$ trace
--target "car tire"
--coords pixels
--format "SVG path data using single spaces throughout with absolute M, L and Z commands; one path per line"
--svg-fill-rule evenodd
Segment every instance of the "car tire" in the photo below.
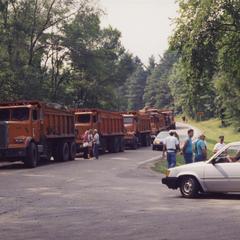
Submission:
M 183 197 L 188 198 L 193 198 L 197 197 L 198 194 L 200 190 L 199 184 L 195 178 L 191 176 L 185 176 L 187 177 L 183 177 L 180 182 L 180 191 Z

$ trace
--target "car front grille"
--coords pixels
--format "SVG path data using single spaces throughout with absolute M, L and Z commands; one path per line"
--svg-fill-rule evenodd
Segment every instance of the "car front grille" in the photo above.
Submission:
M 6 148 L 7 144 L 7 124 L 4 122 L 0 122 L 0 148 Z

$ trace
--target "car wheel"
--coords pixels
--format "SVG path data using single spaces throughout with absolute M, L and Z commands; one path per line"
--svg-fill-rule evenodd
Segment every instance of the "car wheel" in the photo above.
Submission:
M 189 176 L 187 177 L 182 178 L 180 185 L 180 190 L 183 197 L 188 198 L 193 198 L 197 196 L 200 189 L 199 185 L 197 181 L 194 177 Z

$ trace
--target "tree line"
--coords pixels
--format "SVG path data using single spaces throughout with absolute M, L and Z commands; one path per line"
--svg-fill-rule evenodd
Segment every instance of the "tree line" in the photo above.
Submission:
M 101 27 L 101 18 L 104 12 L 91 0 L 0 0 L 0 101 L 7 101 L 23 99 L 28 100 L 35 99 L 54 102 L 73 107 L 97 107 L 110 110 L 137 110 L 144 107 L 149 98 L 154 99 L 148 93 L 148 78 L 153 72 L 156 66 L 155 60 L 152 56 L 149 61 L 149 66 L 145 66 L 137 56 L 135 56 L 125 49 L 121 42 L 121 32 L 113 27 Z
M 239 125 L 240 105 L 240 2 L 236 0 L 208 0 L 204 1 L 188 0 L 178 0 L 179 8 L 179 16 L 175 20 L 175 29 L 170 39 L 170 46 L 159 61 L 150 56 L 147 66 L 142 63 L 140 59 L 125 49 L 121 42 L 121 32 L 113 27 L 101 27 L 101 17 L 105 13 L 91 0 L 0 0 L 0 101 L 23 99 L 36 99 L 55 102 L 76 107 L 99 107 L 111 110 L 137 110 L 147 106 L 162 108 L 173 108 L 177 112 L 182 112 L 196 119 L 199 112 L 204 112 L 205 118 L 220 116 L 226 124 L 231 123 Z
M 170 69 L 165 79 L 165 83 L 162 83 L 162 88 L 158 89 L 158 93 L 170 90 L 170 94 L 173 99 L 173 105 L 176 111 L 185 113 L 193 118 L 198 119 L 198 112 L 203 112 L 205 118 L 218 117 L 222 119 L 223 124 L 233 124 L 239 128 L 240 106 L 240 9 L 240 2 L 237 0 L 208 0 L 204 1 L 188 0 L 178 0 L 179 8 L 179 16 L 175 21 L 176 27 L 170 39 L 170 47 L 166 54 L 167 59 L 169 59 L 168 54 L 176 54 Z M 168 96 L 164 92 L 161 97 Z M 153 90 L 155 83 L 151 84 Z

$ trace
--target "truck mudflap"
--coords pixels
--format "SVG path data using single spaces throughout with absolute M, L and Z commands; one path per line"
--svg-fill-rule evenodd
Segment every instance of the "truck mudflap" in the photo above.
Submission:
M 26 156 L 26 148 L 9 148 L 7 149 L 0 149 L 0 158 L 1 160 L 6 159 L 12 159 L 24 157 Z
M 166 177 L 162 179 L 162 184 L 168 185 L 166 186 L 170 189 L 177 189 L 179 187 L 178 178 L 176 177 Z

